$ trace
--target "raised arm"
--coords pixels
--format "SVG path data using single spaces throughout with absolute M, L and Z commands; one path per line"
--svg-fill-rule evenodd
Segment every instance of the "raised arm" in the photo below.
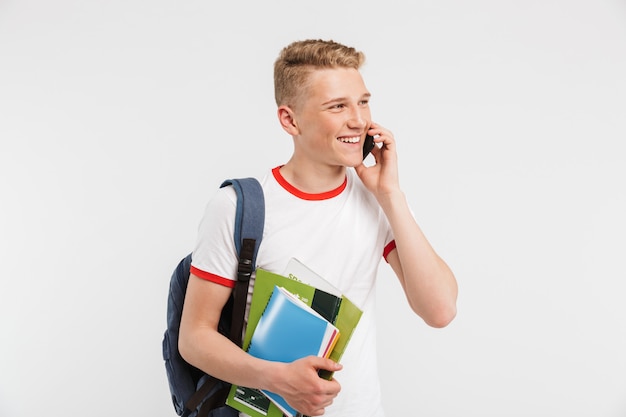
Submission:
M 446 263 L 437 254 L 428 241 L 411 213 L 404 194 L 399 185 L 396 146 L 393 136 L 389 131 L 376 124 L 372 124 L 369 134 L 377 136 L 375 140 L 381 147 L 375 147 L 372 152 L 377 163 L 369 168 L 364 165 L 356 167 L 356 171 L 365 185 L 375 196 L 386 216 L 393 231 L 396 247 L 386 258 L 400 281 L 412 310 L 432 327 L 445 327 L 456 315 L 457 284 L 454 275 Z

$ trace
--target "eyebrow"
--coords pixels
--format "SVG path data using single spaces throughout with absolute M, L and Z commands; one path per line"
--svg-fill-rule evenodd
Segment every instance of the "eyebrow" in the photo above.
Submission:
M 331 104 L 348 101 L 350 100 L 346 97 L 338 97 L 329 100 L 321 104 L 324 106 Z M 366 93 L 361 96 L 360 100 L 367 98 L 367 99 L 371 98 L 371 93 Z

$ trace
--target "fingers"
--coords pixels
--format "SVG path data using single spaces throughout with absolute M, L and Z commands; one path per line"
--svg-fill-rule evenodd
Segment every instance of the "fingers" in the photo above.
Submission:
M 393 150 L 395 147 L 395 139 L 392 132 L 378 124 L 372 123 L 367 133 L 370 135 L 374 136 L 374 141 L 375 145 L 371 152 L 376 162 L 380 162 L 380 157 L 384 154 L 386 150 Z
M 292 371 L 288 374 L 293 378 L 289 383 L 290 387 L 284 393 L 284 397 L 287 402 L 304 415 L 315 416 L 324 414 L 325 408 L 331 405 L 335 397 L 337 396 L 341 389 L 339 382 L 332 378 L 329 380 L 320 378 L 317 373 L 321 370 L 334 372 L 339 370 L 343 367 L 334 361 L 329 359 L 314 356 L 310 356 L 296 361 L 290 364 Z
M 330 381 L 323 380 L 320 382 L 319 389 L 305 397 L 300 398 L 300 409 L 297 405 L 295 408 L 300 410 L 305 415 L 313 416 L 314 415 L 320 415 L 324 414 L 326 408 L 332 404 L 340 389 L 339 383 L 334 379 Z
M 393 133 L 389 130 L 376 123 L 372 122 L 369 129 L 367 133 L 375 138 L 375 143 L 379 143 L 387 141 L 393 141 L 394 137 Z
M 342 365 L 336 362 L 331 359 L 314 356 L 310 356 L 309 358 L 313 366 L 318 370 L 327 370 L 333 372 L 338 371 L 342 369 Z
M 376 123 L 371 123 L 367 133 L 375 137 L 374 141 L 376 145 L 371 152 L 374 159 L 374 164 L 367 165 L 363 163 L 355 167 L 356 172 L 364 185 L 378 199 L 387 196 L 391 192 L 399 190 L 398 165 L 396 142 L 392 132 Z

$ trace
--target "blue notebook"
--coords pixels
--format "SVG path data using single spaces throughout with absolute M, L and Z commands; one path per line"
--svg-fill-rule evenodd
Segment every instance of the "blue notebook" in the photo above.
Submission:
M 339 330 L 318 313 L 291 293 L 282 287 L 275 286 L 267 305 L 257 325 L 249 345 L 248 353 L 259 358 L 272 361 L 289 362 L 308 356 L 328 357 L 339 336 Z M 295 416 L 297 412 L 278 395 L 268 391 L 263 391 L 287 416 Z

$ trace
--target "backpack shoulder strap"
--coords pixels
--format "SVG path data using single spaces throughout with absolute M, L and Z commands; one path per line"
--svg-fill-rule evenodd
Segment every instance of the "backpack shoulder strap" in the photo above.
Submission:
M 265 206 L 263 190 L 258 180 L 252 178 L 226 179 L 220 187 L 232 186 L 237 195 L 234 231 L 234 242 L 239 259 L 237 280 L 233 293 L 233 304 L 229 337 L 231 341 L 241 347 L 243 327 L 249 280 L 256 264 L 256 255 L 262 239 L 265 216 Z M 229 389 L 224 389 L 219 393 L 205 400 L 205 398 L 213 389 L 219 381 L 214 377 L 210 376 L 188 400 L 185 405 L 188 410 L 194 410 L 202 403 L 196 416 L 201 417 L 208 416 L 209 412 L 219 404 L 223 404 Z
M 249 280 L 256 264 L 256 255 L 262 239 L 265 215 L 265 206 L 263 190 L 259 182 L 255 178 L 227 179 L 220 186 L 233 186 L 237 196 L 237 202 L 234 233 L 234 242 L 239 258 L 237 283 L 233 292 L 233 314 L 231 324 L 230 339 L 238 345 L 242 346 L 242 333 Z
M 254 239 L 256 243 L 253 249 L 252 258 L 252 266 L 256 261 L 256 254 L 261 241 L 264 227 L 265 209 L 264 195 L 260 183 L 254 178 L 243 178 L 239 179 L 232 179 L 226 180 L 221 184 L 220 188 L 231 185 L 234 189 L 237 195 L 236 217 L 234 231 L 234 241 L 237 252 L 240 256 L 244 246 L 244 239 Z

